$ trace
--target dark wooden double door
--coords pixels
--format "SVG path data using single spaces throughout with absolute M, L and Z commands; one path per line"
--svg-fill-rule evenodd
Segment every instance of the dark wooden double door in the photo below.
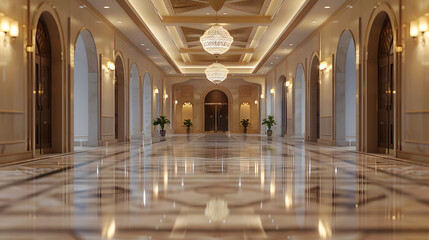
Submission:
M 41 154 L 48 153 L 52 147 L 52 83 L 51 44 L 48 30 L 45 23 L 41 20 L 40 20 L 37 26 L 35 56 L 35 71 L 36 75 L 34 92 L 35 98 L 35 149 Z
M 380 34 L 378 57 L 378 70 L 379 74 L 378 85 L 378 147 L 388 150 L 394 149 L 394 84 L 393 80 L 394 74 L 394 57 L 393 34 L 392 27 L 389 19 L 386 19 Z
M 227 132 L 228 130 L 228 104 L 220 103 L 206 103 L 205 106 L 205 131 L 208 132 Z

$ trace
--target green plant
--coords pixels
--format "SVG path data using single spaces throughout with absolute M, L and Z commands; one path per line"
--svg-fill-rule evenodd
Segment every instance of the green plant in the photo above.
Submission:
M 274 116 L 270 115 L 268 116 L 263 120 L 262 125 L 267 125 L 269 131 L 270 129 L 271 131 L 271 127 L 275 125 L 276 125 L 276 123 L 274 119 Z
M 153 123 L 154 126 L 160 125 L 162 131 L 163 130 L 164 130 L 165 125 L 169 125 L 170 124 L 170 120 L 167 119 L 166 116 L 161 116 L 157 118 Z
M 190 128 L 193 124 L 191 120 L 192 119 L 185 119 L 183 123 L 185 127 L 186 125 L 188 131 Z
M 250 120 L 248 119 L 244 119 L 240 121 L 241 125 L 245 128 L 243 129 L 247 129 L 248 125 L 249 127 Z

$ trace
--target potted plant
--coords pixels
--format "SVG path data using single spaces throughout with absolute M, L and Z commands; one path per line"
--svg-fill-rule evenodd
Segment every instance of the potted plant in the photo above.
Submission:
M 166 116 L 161 116 L 157 118 L 153 123 L 154 126 L 160 125 L 161 129 L 160 134 L 162 137 L 165 137 L 166 133 L 166 129 L 165 131 L 164 128 L 166 124 L 168 125 L 170 124 L 170 120 L 167 119 Z
M 268 117 L 263 120 L 262 125 L 267 125 L 268 130 L 267 131 L 267 135 L 268 137 L 272 136 L 272 132 L 271 127 L 275 125 L 276 125 L 276 123 L 274 119 L 274 116 L 270 115 Z
M 244 119 L 240 121 L 240 122 L 243 127 L 243 132 L 246 133 L 247 133 L 247 128 L 249 125 L 249 121 L 251 120 L 247 119 Z
M 192 119 L 185 119 L 183 123 L 184 125 L 184 127 L 185 125 L 187 129 L 186 130 L 187 134 L 190 134 L 190 128 L 193 124 L 191 120 Z

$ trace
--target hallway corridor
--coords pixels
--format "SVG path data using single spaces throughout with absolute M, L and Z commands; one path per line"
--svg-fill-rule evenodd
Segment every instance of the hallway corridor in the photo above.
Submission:
M 42 159 L 0 168 L 0 239 L 140 239 L 377 239 L 427 239 L 429 231 L 429 200 L 428 189 L 429 167 L 322 146 L 276 140 L 267 141 L 265 136 L 221 135 L 177 135 L 168 137 L 165 141 L 143 146 L 138 142 L 98 148 L 85 152 Z

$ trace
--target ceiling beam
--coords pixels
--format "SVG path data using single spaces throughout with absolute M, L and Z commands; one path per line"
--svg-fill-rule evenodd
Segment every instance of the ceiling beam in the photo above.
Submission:
M 181 48 L 179 51 L 179 52 L 184 54 L 189 53 L 206 53 L 206 51 L 202 48 Z M 253 49 L 230 49 L 224 54 L 233 53 L 253 53 L 256 51 Z
M 238 24 L 249 24 L 268 25 L 272 23 L 272 20 L 270 16 L 218 16 L 220 17 L 212 16 L 163 16 L 162 22 L 167 25 L 188 24 L 199 24 L 197 23 L 204 24 L 221 23 Z
M 177 73 L 181 73 L 181 72 L 177 65 L 172 60 L 157 40 L 146 26 L 140 19 L 137 14 L 129 4 L 127 0 L 116 0 L 116 1 L 121 7 L 129 17 L 136 25 L 146 36 L 166 60 L 173 68 Z
M 292 32 L 299 24 L 308 14 L 313 7 L 315 6 L 318 1 L 319 0 L 309 0 L 302 10 L 297 16 L 290 24 L 289 26 L 271 48 L 270 50 L 264 57 L 257 65 L 253 71 L 253 73 L 257 73 L 259 70 L 265 63 L 275 51 Z

